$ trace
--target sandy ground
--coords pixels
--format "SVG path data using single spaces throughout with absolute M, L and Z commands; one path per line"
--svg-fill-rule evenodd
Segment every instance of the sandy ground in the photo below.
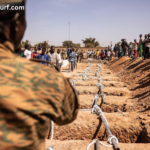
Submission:
M 139 111 L 141 110 L 145 110 L 145 106 L 148 102 L 148 99 L 142 100 L 143 103 L 139 102 L 138 89 L 137 87 L 142 86 L 137 81 L 131 82 L 132 75 L 123 71 L 127 68 L 122 65 L 132 60 L 126 58 L 122 58 L 122 60 L 113 60 L 105 65 L 100 63 L 102 70 L 99 75 L 103 75 L 103 79 L 102 83 L 105 87 L 102 92 L 106 95 L 105 100 L 105 104 L 101 105 L 103 111 L 108 121 L 111 130 L 113 134 L 118 138 L 119 142 L 119 146 L 121 150 L 136 150 L 134 149 L 143 150 L 150 150 L 150 144 L 145 144 L 150 142 L 150 115 L 149 111 Z M 101 141 L 106 141 L 108 136 L 107 132 L 103 124 L 97 115 L 91 113 L 91 111 L 84 111 L 80 110 L 78 114 L 77 119 L 72 123 L 66 126 L 62 126 L 62 127 L 55 125 L 54 130 L 54 141 L 46 140 L 46 147 L 54 146 L 54 150 L 85 150 L 90 142 L 92 142 L 92 139 L 97 139 Z M 87 72 L 87 80 L 83 82 L 82 74 L 88 65 L 87 63 L 78 64 L 78 68 L 73 73 L 69 73 L 68 68 L 63 68 L 62 72 L 65 76 L 75 80 L 75 88 L 79 91 L 80 105 L 80 109 L 90 109 L 94 96 L 98 93 L 98 89 L 96 85 L 98 82 L 98 77 L 95 76 L 95 73 L 98 68 L 96 63 L 92 63 L 91 72 Z M 113 149 L 101 146 L 101 150 Z M 119 112 L 118 112 L 118 109 L 127 114 L 123 115 Z M 101 104 L 101 98 L 99 98 L 98 104 Z M 94 146 L 92 146 L 90 150 L 94 150 Z M 129 69 L 129 66 L 133 63 L 127 65 Z
M 76 140 L 64 141 L 60 141 L 56 140 L 52 141 L 47 140 L 46 143 L 46 147 L 49 147 L 54 146 L 54 150 L 86 150 L 87 146 L 93 141 L 91 140 Z M 120 150 L 149 150 L 150 146 L 150 144 L 127 144 L 119 143 Z M 101 150 L 113 150 L 113 148 L 108 148 L 101 145 L 100 146 Z M 93 144 L 89 150 L 94 150 L 94 146 Z M 102 143 L 106 144 L 108 143 L 104 142 Z

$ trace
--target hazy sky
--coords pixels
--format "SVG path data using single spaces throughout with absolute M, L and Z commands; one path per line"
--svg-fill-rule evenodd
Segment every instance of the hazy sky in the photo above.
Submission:
M 83 44 L 81 40 L 90 37 L 95 37 L 99 42 L 101 46 L 105 46 L 109 45 L 112 40 L 113 44 L 119 41 L 123 38 L 126 38 L 128 42 L 132 41 L 136 38 L 137 40 L 140 34 L 145 34 L 150 33 L 150 0 L 27 0 L 27 27 L 25 35 L 23 40 L 29 40 L 32 45 L 45 40 L 49 42 L 50 45 L 62 45 L 63 40 L 69 40 L 69 27 L 68 23 L 71 22 L 71 40 L 75 43 L 79 43 Z

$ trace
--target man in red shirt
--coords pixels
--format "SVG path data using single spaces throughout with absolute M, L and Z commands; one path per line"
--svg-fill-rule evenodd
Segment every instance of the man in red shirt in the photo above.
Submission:
M 34 58 L 35 59 L 39 59 L 39 54 L 37 53 L 37 49 L 38 48 L 34 47 L 34 52 L 32 52 L 31 56 L 32 60 Z

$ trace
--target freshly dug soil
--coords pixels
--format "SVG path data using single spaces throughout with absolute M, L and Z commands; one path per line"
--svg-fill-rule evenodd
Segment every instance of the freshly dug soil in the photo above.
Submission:
M 109 127 L 113 134 L 118 138 L 119 142 L 119 146 L 121 150 L 150 150 L 150 144 L 145 144 L 150 142 L 150 77 L 150 60 L 146 60 L 144 63 L 141 59 L 131 59 L 127 57 L 123 57 L 120 59 L 114 59 L 109 62 L 104 61 L 104 64 L 100 64 L 102 68 L 102 72 L 100 72 L 98 76 L 103 75 L 103 79 L 102 84 L 106 87 L 102 90 L 105 95 L 105 104 L 101 104 L 101 96 L 99 99 L 98 104 L 103 111 L 108 121 Z M 80 110 L 76 120 L 72 123 L 68 125 L 62 126 L 54 125 L 54 140 L 52 141 L 46 140 L 46 147 L 50 146 L 54 146 L 54 150 L 83 150 L 87 148 L 88 144 L 92 142 L 92 139 L 97 139 L 101 141 L 106 141 L 108 136 L 107 132 L 103 124 L 97 115 L 93 114 L 89 111 Z M 95 76 L 95 73 L 98 68 L 96 63 L 91 63 L 92 65 L 90 68 L 91 72 L 87 74 L 87 80 L 83 82 L 82 74 L 88 65 L 87 63 L 79 63 L 77 68 L 73 73 L 69 73 L 68 67 L 62 70 L 62 71 L 65 76 L 75 80 L 75 86 L 76 90 L 81 94 L 79 95 L 80 101 L 80 109 L 90 109 L 93 100 L 98 91 L 96 84 L 98 83 L 98 77 Z M 101 146 L 101 149 L 105 150 L 112 149 Z M 123 115 L 118 111 L 121 111 L 127 114 Z M 94 149 L 93 145 L 90 150 Z M 134 144 L 128 144 L 130 143 L 136 143 Z M 144 144 L 137 144 L 142 143 Z

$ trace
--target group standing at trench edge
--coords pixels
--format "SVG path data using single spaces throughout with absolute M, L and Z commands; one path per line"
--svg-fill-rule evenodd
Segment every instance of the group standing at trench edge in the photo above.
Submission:
M 98 60 L 106 60 L 110 61 L 112 58 L 113 57 L 122 58 L 120 57 L 126 56 L 132 58 L 138 58 L 142 57 L 144 61 L 145 60 L 149 58 L 150 58 L 150 34 L 146 34 L 144 38 L 144 40 L 142 34 L 140 34 L 139 37 L 139 41 L 138 43 L 136 39 L 134 39 L 134 42 L 130 42 L 129 45 L 126 39 L 122 39 L 121 42 L 116 43 L 113 49 L 112 46 L 105 47 L 105 50 L 98 50 L 94 51 L 92 50 L 88 50 L 87 55 L 88 58 L 92 58 Z
M 115 44 L 114 49 L 115 57 L 121 58 L 119 57 L 125 56 L 133 58 L 138 58 L 142 57 L 144 61 L 145 60 L 149 58 L 150 58 L 150 34 L 146 35 L 148 34 L 145 35 L 144 40 L 142 34 L 140 34 L 139 37 L 139 41 L 138 43 L 136 39 L 135 38 L 133 43 L 131 42 L 128 44 L 126 40 L 127 39 L 123 39 L 122 38 L 121 43 Z
M 97 51 L 89 50 L 88 50 L 86 55 L 86 52 L 82 50 L 80 52 L 78 49 L 72 48 L 67 48 L 66 50 L 62 50 L 58 49 L 56 54 L 55 49 L 54 45 L 50 47 L 50 51 L 46 48 L 42 48 L 41 44 L 40 46 L 39 44 L 38 49 L 36 46 L 32 52 L 31 53 L 30 47 L 27 43 L 25 46 L 25 50 L 24 51 L 22 50 L 20 44 L 17 51 L 16 49 L 16 55 L 18 55 L 20 57 L 25 57 L 28 59 L 38 59 L 50 62 L 54 65 L 49 65 L 49 66 L 53 67 L 55 64 L 60 70 L 63 63 L 63 60 L 68 59 L 69 63 L 69 72 L 73 72 L 76 67 L 77 70 L 77 63 L 80 62 L 80 63 L 83 62 L 83 59 L 90 58 L 92 58 L 98 60 L 106 60 L 110 61 L 112 58 L 113 57 L 121 58 L 121 57 L 125 56 L 133 58 L 142 57 L 144 61 L 145 60 L 149 58 L 150 58 L 150 34 L 146 35 L 145 34 L 144 40 L 142 34 L 140 34 L 139 37 L 139 43 L 135 38 L 134 43 L 130 42 L 129 45 L 126 40 L 127 39 L 122 39 L 121 42 L 116 43 L 113 49 L 112 46 L 109 46 L 104 49 L 106 50 L 100 50 L 102 51 L 96 50 Z M 40 61 L 42 62 L 39 63 L 46 65 L 48 63 Z
M 50 62 L 55 66 L 57 66 L 60 70 L 62 65 L 62 60 L 60 52 L 60 49 L 57 50 L 57 54 L 55 51 L 55 47 L 53 46 L 50 47 L 50 50 L 48 50 L 48 49 L 44 47 L 42 48 L 41 44 L 40 46 L 39 44 L 38 48 L 36 47 L 35 46 L 33 51 L 30 50 L 30 46 L 31 45 L 27 44 L 26 43 L 25 48 L 26 49 L 22 50 L 20 44 L 19 46 L 15 53 L 18 57 L 26 57 L 28 60 L 33 59 L 37 59 L 41 60 L 41 62 L 40 63 L 44 65 L 49 65 L 50 67 L 54 67 L 53 66 L 47 63 L 48 62 Z M 44 61 L 48 61 L 46 62 Z M 43 63 L 42 61 L 43 60 Z
M 62 50 L 62 53 L 60 49 L 57 50 L 57 54 L 55 51 L 55 47 L 53 46 L 50 47 L 50 50 L 47 49 L 49 48 L 42 48 L 41 44 L 40 46 L 39 44 L 38 48 L 36 47 L 33 48 L 35 49 L 31 51 L 30 49 L 30 45 L 28 44 L 26 44 L 24 48 L 24 50 L 22 50 L 20 45 L 19 45 L 17 50 L 16 51 L 16 56 L 21 57 L 25 57 L 30 60 L 31 59 L 37 59 L 46 61 L 50 62 L 61 69 L 62 63 L 63 65 L 63 60 L 68 60 L 69 62 L 69 72 L 74 72 L 72 71 L 76 68 L 77 70 L 77 64 L 78 62 L 82 62 L 83 59 L 86 58 L 86 54 L 84 50 L 84 53 L 83 50 L 79 51 L 78 49 L 72 48 L 67 48 L 66 50 Z M 42 61 L 40 63 L 45 65 L 49 65 L 45 62 L 42 62 Z M 54 66 L 50 65 L 48 66 L 52 67 Z

